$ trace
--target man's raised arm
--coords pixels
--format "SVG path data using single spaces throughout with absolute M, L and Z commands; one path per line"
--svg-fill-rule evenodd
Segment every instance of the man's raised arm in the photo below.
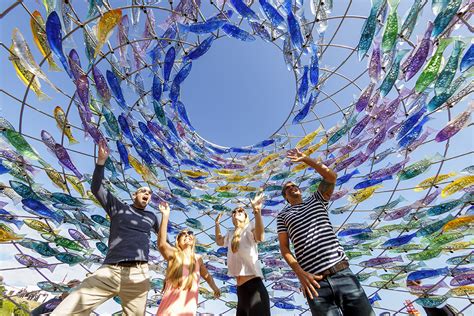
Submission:
M 297 149 L 293 149 L 288 152 L 287 157 L 293 162 L 302 162 L 309 166 L 321 175 L 323 179 L 319 185 L 318 190 L 321 194 L 325 200 L 329 200 L 334 190 L 337 178 L 337 174 L 331 169 L 329 167 L 322 163 L 321 159 L 313 159 L 301 152 Z
M 111 199 L 115 197 L 105 188 L 103 184 L 104 174 L 104 168 L 105 162 L 109 155 L 109 149 L 105 143 L 100 143 L 99 145 L 97 163 L 96 163 L 92 179 L 91 187 L 91 191 L 100 203 L 109 216 L 111 215 L 110 212 Z

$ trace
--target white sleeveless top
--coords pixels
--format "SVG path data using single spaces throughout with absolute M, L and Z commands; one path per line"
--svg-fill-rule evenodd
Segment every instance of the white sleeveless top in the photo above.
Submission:
M 252 231 L 254 228 L 254 224 L 250 223 L 242 232 L 238 251 L 236 253 L 232 252 L 231 246 L 234 230 L 229 230 L 226 235 L 224 240 L 224 244 L 227 248 L 227 259 L 228 275 L 234 277 L 255 275 L 261 277 L 263 280 L 263 275 L 258 256 L 257 244 L 254 238 Z

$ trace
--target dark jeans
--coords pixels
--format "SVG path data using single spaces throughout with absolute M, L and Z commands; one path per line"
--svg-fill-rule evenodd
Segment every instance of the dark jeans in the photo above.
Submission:
M 318 282 L 322 288 L 316 290 L 320 296 L 310 299 L 307 294 L 307 299 L 311 312 L 313 316 L 374 316 L 375 314 L 364 291 L 356 277 L 348 267 Z
M 268 293 L 265 286 L 260 277 L 257 277 L 252 279 L 237 287 L 238 302 L 236 316 L 270 316 L 270 302 Z

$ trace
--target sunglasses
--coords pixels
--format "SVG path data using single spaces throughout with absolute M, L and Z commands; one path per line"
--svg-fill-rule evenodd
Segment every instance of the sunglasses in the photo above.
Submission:
M 139 193 L 147 193 L 151 195 L 152 193 L 152 191 L 148 189 L 140 189 L 136 192 Z
M 286 186 L 284 191 L 286 192 L 289 188 L 294 188 L 294 187 L 298 188 L 299 187 L 295 184 L 290 184 L 292 185 L 288 185 Z
M 235 214 L 237 212 L 241 213 L 245 212 L 244 209 L 240 208 L 238 209 L 236 209 L 232 211 L 232 214 Z
M 178 235 L 178 238 L 184 235 L 191 236 L 192 236 L 195 234 L 191 231 L 182 231 L 184 232 L 180 232 Z

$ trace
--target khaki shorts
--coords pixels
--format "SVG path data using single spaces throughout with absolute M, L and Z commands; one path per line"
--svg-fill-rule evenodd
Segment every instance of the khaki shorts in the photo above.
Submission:
M 145 315 L 147 296 L 150 287 L 148 263 L 138 263 L 130 267 L 126 267 L 115 265 L 103 265 L 83 281 L 80 286 L 64 299 L 52 313 L 53 316 L 76 315 L 88 315 L 101 304 L 115 296 L 119 296 L 121 300 L 124 315 Z

